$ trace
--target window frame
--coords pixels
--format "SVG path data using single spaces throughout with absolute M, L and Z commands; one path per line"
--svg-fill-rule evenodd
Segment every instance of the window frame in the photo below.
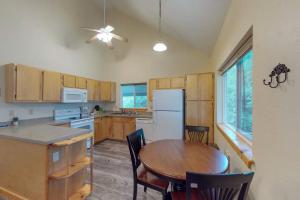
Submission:
M 235 61 L 231 63 L 230 67 L 228 67 L 222 72 L 221 77 L 221 85 L 222 83 L 221 92 L 222 103 L 221 106 L 221 121 L 220 119 L 221 124 L 236 134 L 249 145 L 252 146 L 253 137 L 252 140 L 251 140 L 244 135 L 247 134 L 247 133 L 240 129 L 240 125 L 241 119 L 240 121 L 241 113 L 241 88 L 243 87 L 243 83 L 242 79 L 243 75 L 243 71 L 240 63 L 244 56 L 248 53 L 253 50 L 252 46 L 250 46 L 243 52 L 244 53 L 239 55 L 239 57 L 235 59 Z M 224 78 L 224 76 L 228 70 L 235 66 L 236 64 L 237 70 L 237 91 L 236 96 L 237 94 L 236 110 L 237 114 L 236 119 L 236 128 L 231 125 L 225 122 L 226 108 L 225 110 L 226 104 L 226 96 L 225 98 L 226 92 L 226 78 Z M 252 135 L 253 135 L 253 130 L 251 131 Z
M 120 84 L 120 108 L 123 109 L 147 109 L 149 101 L 148 103 L 148 86 L 147 82 L 142 82 L 140 83 L 128 83 Z M 123 95 L 122 86 L 135 86 L 137 85 L 145 85 L 146 87 L 146 98 L 147 102 L 145 107 L 143 107 L 137 108 L 136 105 L 136 91 L 134 91 L 134 107 L 132 108 L 125 108 L 123 105 Z

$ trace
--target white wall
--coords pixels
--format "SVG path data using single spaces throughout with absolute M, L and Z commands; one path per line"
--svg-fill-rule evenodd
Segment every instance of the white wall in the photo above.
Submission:
M 115 33 L 125 36 L 129 39 L 129 43 L 125 43 L 117 41 L 112 41 L 115 45 L 115 50 L 110 50 L 106 49 L 105 60 L 110 72 L 110 79 L 117 81 L 119 83 L 146 82 L 151 78 L 156 78 L 183 75 L 187 73 L 205 72 L 209 72 L 213 70 L 209 63 L 209 56 L 202 53 L 198 50 L 186 44 L 171 37 L 164 35 L 162 36 L 168 47 L 168 51 L 161 53 L 154 52 L 152 49 L 154 44 L 159 38 L 158 30 L 142 23 L 115 10 L 111 11 L 108 17 L 108 23 L 113 25 L 115 28 Z M 117 101 L 117 106 L 120 104 Z M 119 94 L 117 98 L 119 101 Z
M 106 79 L 105 75 L 106 71 L 103 62 L 103 47 L 95 43 L 88 45 L 85 42 L 92 34 L 79 29 L 79 27 L 86 26 L 96 27 L 102 24 L 102 17 L 100 9 L 91 2 L 80 0 L 14 0 L 0 0 L 0 66 L 11 62 L 30 65 L 50 70 L 74 74 L 97 79 Z M 6 121 L 12 117 L 12 111 L 22 119 L 51 116 L 53 109 L 62 105 L 39 104 L 8 104 L 4 103 L 4 68 L 0 67 L 0 87 L 1 91 L 0 100 L 0 121 Z M 30 113 L 32 109 L 33 114 Z
M 250 27 L 253 25 L 254 35 L 254 65 L 253 69 L 254 89 L 253 129 L 254 133 L 253 149 L 255 164 L 255 175 L 251 190 L 251 195 L 253 199 L 262 200 L 289 200 L 300 199 L 299 189 L 300 181 L 299 177 L 300 161 L 299 157 L 300 151 L 298 142 L 300 138 L 299 133 L 299 115 L 300 111 L 299 102 L 299 90 L 300 86 L 297 80 L 300 76 L 299 60 L 300 50 L 300 11 L 300 0 L 266 0 L 262 1 L 258 0 L 233 0 L 212 56 L 212 63 L 217 73 L 217 70 Z M 280 88 L 272 89 L 263 85 L 262 80 L 267 77 L 272 70 L 279 62 L 287 65 L 291 70 L 288 83 L 284 83 Z M 216 140 L 221 147 L 232 155 L 232 164 L 234 169 L 243 171 L 248 170 L 219 132 L 216 130 Z

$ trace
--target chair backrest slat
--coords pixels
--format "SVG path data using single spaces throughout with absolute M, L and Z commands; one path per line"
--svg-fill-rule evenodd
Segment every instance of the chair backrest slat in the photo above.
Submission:
M 207 144 L 208 144 L 209 140 L 209 136 L 208 138 L 209 132 L 209 127 L 201 126 L 186 126 L 185 129 L 188 135 L 190 141 L 197 142 L 201 142 Z
M 129 149 L 132 163 L 133 171 L 135 177 L 136 175 L 136 171 L 139 166 L 141 163 L 139 157 L 139 153 L 142 147 L 146 145 L 143 129 L 140 129 L 132 133 L 126 137 L 127 139 Z
M 186 192 L 186 199 L 191 200 L 191 195 L 198 195 L 199 199 L 208 200 L 232 200 L 237 198 L 239 200 L 245 200 L 253 177 L 255 172 L 251 172 L 240 174 L 223 174 L 219 175 L 205 174 L 199 174 L 188 172 L 186 176 L 187 177 Z M 198 186 L 195 188 L 194 186 Z

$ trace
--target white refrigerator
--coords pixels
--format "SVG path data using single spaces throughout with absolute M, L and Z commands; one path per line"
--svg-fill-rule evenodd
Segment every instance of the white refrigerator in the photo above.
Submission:
M 169 89 L 167 90 L 154 90 L 153 93 L 153 140 L 174 139 L 183 139 L 184 129 L 184 90 L 178 89 Z

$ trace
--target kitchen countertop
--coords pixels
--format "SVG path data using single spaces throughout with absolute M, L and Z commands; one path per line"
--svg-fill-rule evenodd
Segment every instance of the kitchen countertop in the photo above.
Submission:
M 18 126 L 14 126 L 4 127 L 0 128 L 0 137 L 4 137 L 8 138 L 36 144 L 48 145 L 56 142 L 72 138 L 89 132 L 88 130 L 82 129 L 78 129 L 66 127 L 60 127 L 59 125 L 70 123 L 71 120 L 67 120 L 57 121 L 53 120 L 53 118 L 38 118 L 40 119 L 35 119 L 20 121 Z M 95 118 L 104 117 L 119 117 L 142 118 L 152 118 L 152 113 L 148 112 L 144 113 L 133 114 L 125 113 L 125 114 L 117 112 L 104 112 L 94 116 Z
M 138 118 L 152 118 L 152 114 L 151 112 L 139 113 L 137 114 L 133 113 L 131 114 L 127 113 L 111 112 L 105 112 L 98 114 L 94 116 L 95 118 L 104 117 L 121 117 Z
M 8 138 L 36 144 L 48 145 L 57 142 L 75 137 L 84 134 L 89 133 L 89 130 L 83 129 L 79 129 L 57 126 L 71 122 L 69 121 L 55 121 L 50 118 L 43 118 L 41 119 L 35 119 L 31 120 L 21 121 L 19 126 L 11 126 L 3 128 L 0 128 L 0 137 L 4 137 Z

